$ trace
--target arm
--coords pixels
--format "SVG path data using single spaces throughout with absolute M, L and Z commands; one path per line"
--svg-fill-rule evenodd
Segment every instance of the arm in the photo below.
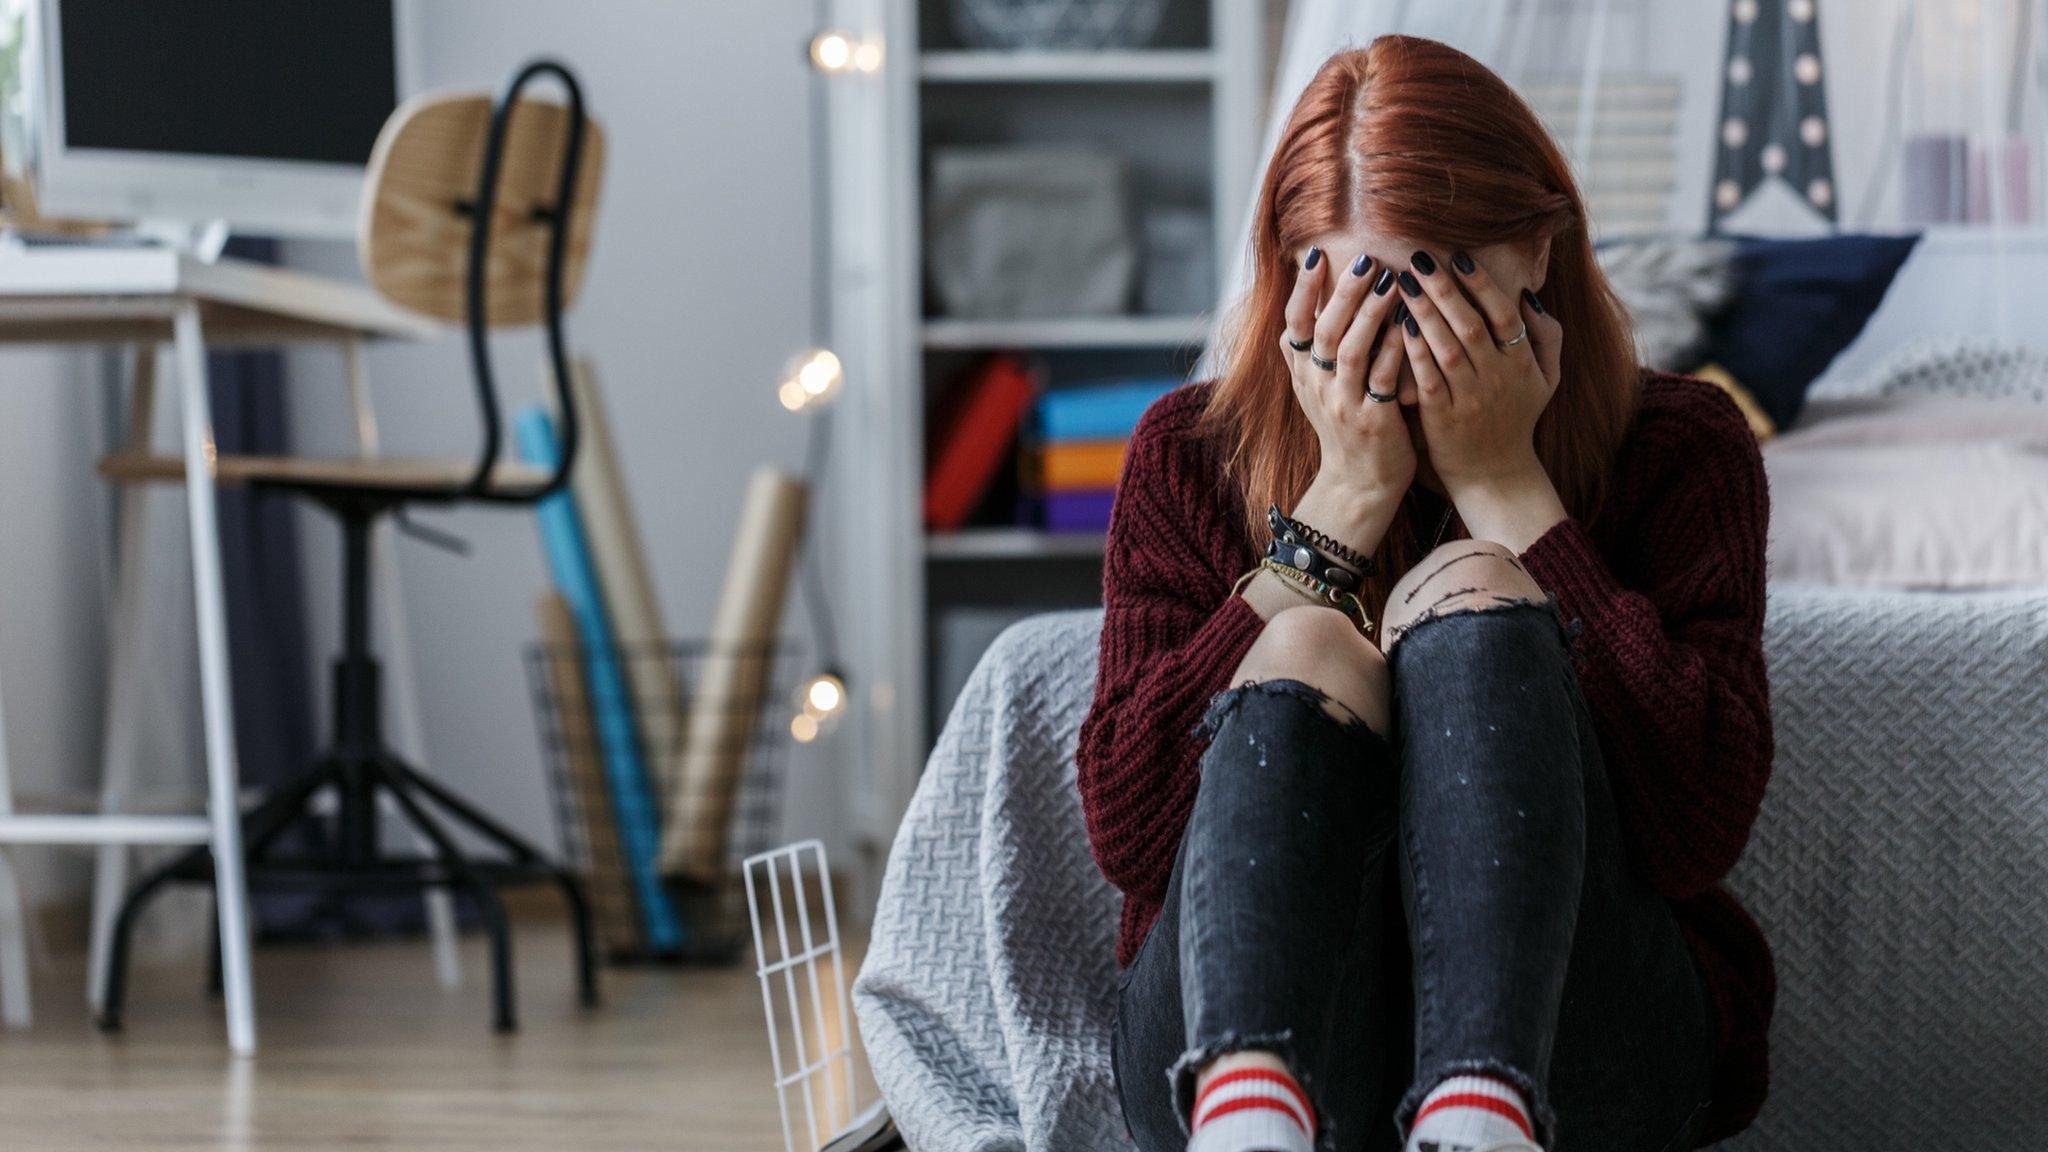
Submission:
M 1706 891 L 1727 875 L 1747 842 L 1769 775 L 1773 743 L 1762 642 L 1767 497 L 1760 453 L 1730 407 L 1725 420 L 1712 419 L 1715 449 L 1702 453 L 1703 437 L 1687 437 L 1691 457 L 1676 457 L 1662 500 L 1642 514 L 1642 523 L 1658 537 L 1625 588 L 1578 521 L 1559 522 L 1521 554 L 1524 564 L 1557 603 L 1564 620 L 1581 622 L 1575 642 L 1583 694 L 1600 723 L 1601 742 L 1632 856 L 1656 892 L 1675 900 Z
M 1193 446 L 1164 427 L 1156 406 L 1134 434 L 1118 489 L 1105 555 L 1103 624 L 1098 675 L 1092 708 L 1081 729 L 1076 756 L 1080 788 L 1093 852 L 1105 876 L 1122 891 L 1162 894 L 1195 796 L 1201 744 L 1194 731 L 1211 696 L 1221 690 L 1264 624 L 1261 616 L 1245 599 L 1229 594 L 1233 580 L 1253 562 L 1249 545 L 1228 546 L 1244 533 L 1213 495 L 1213 476 Z

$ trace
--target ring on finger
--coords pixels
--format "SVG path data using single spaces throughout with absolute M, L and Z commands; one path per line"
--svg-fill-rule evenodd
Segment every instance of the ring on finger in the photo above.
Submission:
M 1507 341 L 1500 346 L 1503 348 L 1510 348 L 1518 345 L 1524 342 L 1528 336 L 1529 332 L 1525 323 L 1518 334 L 1513 338 Z
M 1286 339 L 1289 345 L 1295 352 L 1302 352 L 1309 351 L 1312 347 L 1313 343 L 1312 339 L 1302 339 L 1298 340 L 1290 336 Z
M 1338 367 L 1336 360 L 1326 358 L 1311 348 L 1309 352 L 1309 357 L 1313 364 L 1320 369 L 1332 372 L 1336 371 Z
M 1381 394 L 1374 391 L 1368 386 L 1364 390 L 1365 397 L 1372 402 L 1381 404 L 1393 402 L 1398 398 L 1398 393 Z

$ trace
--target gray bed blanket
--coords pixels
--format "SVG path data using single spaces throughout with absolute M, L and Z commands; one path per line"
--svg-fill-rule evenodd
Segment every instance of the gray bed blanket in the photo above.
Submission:
M 1763 816 L 1733 885 L 1764 926 L 1778 957 L 1781 990 L 1774 1032 L 1774 1090 L 1762 1119 L 1736 1146 L 1816 1152 L 1915 1147 L 2032 1148 L 2048 1123 L 2048 593 L 1944 594 L 1773 587 L 1766 631 L 1779 753 Z M 1108 1027 L 1115 1001 L 1113 943 L 1117 899 L 1088 852 L 1074 781 L 1073 748 L 1092 690 L 1099 613 L 1086 611 L 1044 615 L 1013 626 L 991 647 L 955 705 L 892 848 L 867 958 L 853 989 L 859 1027 L 877 1082 L 915 1152 L 1128 1149 L 1108 1068 Z

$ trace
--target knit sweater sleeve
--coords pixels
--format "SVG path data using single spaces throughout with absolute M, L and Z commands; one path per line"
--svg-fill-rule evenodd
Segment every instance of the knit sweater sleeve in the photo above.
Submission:
M 1726 876 L 1747 842 L 1769 775 L 1773 743 L 1762 641 L 1768 501 L 1760 452 L 1733 405 L 1716 396 L 1687 404 L 1684 416 L 1640 431 L 1627 467 L 1641 470 L 1644 497 L 1612 554 L 1627 558 L 1628 580 L 1620 579 L 1585 527 L 1571 519 L 1556 525 L 1522 554 L 1527 569 L 1555 600 L 1565 621 L 1578 621 L 1575 642 L 1582 692 L 1595 717 L 1631 855 L 1655 891 L 1676 900 L 1706 891 Z
M 1161 899 L 1196 793 L 1202 740 L 1194 732 L 1212 695 L 1220 690 L 1263 626 L 1262 618 L 1230 588 L 1251 556 L 1218 493 L 1216 471 L 1202 447 L 1186 434 L 1199 405 L 1177 394 L 1154 404 L 1133 434 L 1116 492 L 1104 563 L 1104 613 L 1096 687 L 1077 747 L 1078 780 L 1091 847 L 1104 875 L 1125 894 Z

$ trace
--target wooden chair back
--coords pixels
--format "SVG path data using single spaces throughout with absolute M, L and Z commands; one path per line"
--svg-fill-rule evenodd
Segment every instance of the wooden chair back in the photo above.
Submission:
M 446 93 L 417 96 L 396 110 L 380 134 L 370 159 L 359 224 L 358 252 L 367 280 L 376 291 L 400 307 L 453 323 L 466 321 L 466 280 L 473 205 L 493 102 L 487 93 Z M 514 108 L 508 124 L 486 260 L 486 323 L 493 327 L 537 324 L 543 320 L 549 230 L 570 116 L 563 104 L 523 97 Z M 596 120 L 586 119 L 580 166 L 567 237 L 563 283 L 563 309 L 570 307 L 579 291 L 593 232 L 606 140 Z

